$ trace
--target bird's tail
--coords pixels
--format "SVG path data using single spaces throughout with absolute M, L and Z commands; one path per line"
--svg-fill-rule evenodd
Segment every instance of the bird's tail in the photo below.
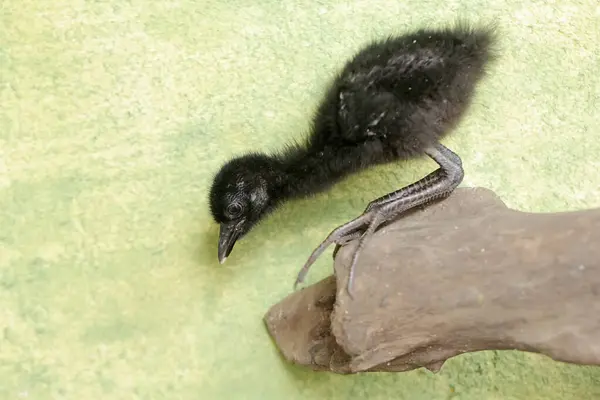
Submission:
M 497 23 L 480 24 L 476 26 L 472 23 L 465 20 L 460 19 L 452 26 L 442 29 L 441 34 L 450 39 L 457 45 L 454 50 L 462 53 L 472 61 L 475 61 L 482 69 L 498 58 L 499 28 Z

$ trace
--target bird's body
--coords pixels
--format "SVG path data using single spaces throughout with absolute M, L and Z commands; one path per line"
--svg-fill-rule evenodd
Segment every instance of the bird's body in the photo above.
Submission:
M 328 188 L 347 175 L 376 164 L 386 163 L 423 155 L 426 147 L 436 143 L 454 128 L 464 114 L 471 100 L 475 85 L 482 75 L 489 56 L 490 31 L 461 28 L 457 30 L 422 31 L 369 44 L 347 63 L 333 81 L 317 110 L 308 139 L 302 144 L 292 146 L 275 157 L 285 172 L 283 195 L 294 196 L 310 195 Z
M 491 49 L 493 38 L 492 29 L 476 29 L 461 25 L 455 28 L 432 30 L 422 30 L 368 44 L 346 63 L 331 83 L 315 114 L 309 135 L 301 142 L 290 145 L 282 151 L 270 155 L 255 153 L 239 157 L 226 163 L 215 177 L 210 196 L 211 210 L 216 221 L 221 223 L 222 233 L 227 227 L 239 237 L 249 231 L 252 226 L 280 204 L 292 198 L 305 197 L 325 190 L 349 175 L 368 167 L 424 155 L 431 156 L 439 141 L 457 125 L 470 104 L 476 85 L 485 73 L 485 68 L 493 56 Z M 240 205 L 239 215 L 226 212 L 231 203 Z M 228 244 L 220 249 L 220 259 L 230 253 L 232 244 Z

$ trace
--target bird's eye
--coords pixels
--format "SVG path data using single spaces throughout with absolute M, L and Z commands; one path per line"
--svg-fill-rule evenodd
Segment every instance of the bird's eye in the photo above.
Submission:
M 233 217 L 237 217 L 242 212 L 242 208 L 240 204 L 238 203 L 231 203 L 227 208 L 227 213 Z

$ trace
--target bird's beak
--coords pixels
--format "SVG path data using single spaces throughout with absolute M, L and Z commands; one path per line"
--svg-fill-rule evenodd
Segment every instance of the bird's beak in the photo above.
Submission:
M 222 223 L 220 226 L 219 240 L 218 247 L 218 255 L 219 263 L 222 264 L 224 263 L 231 252 L 238 238 L 239 232 L 235 229 L 237 224 L 233 223 L 228 224 Z

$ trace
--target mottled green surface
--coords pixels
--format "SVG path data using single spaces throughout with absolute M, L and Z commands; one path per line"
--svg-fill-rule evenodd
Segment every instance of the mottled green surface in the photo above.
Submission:
M 305 0 L 226 1 L 63 1 L 1 0 L 0 17 L 0 399 L 211 399 L 230 398 L 351 399 L 590 399 L 600 395 L 600 369 L 564 365 L 533 354 L 486 352 L 454 358 L 437 376 L 422 370 L 402 374 L 345 376 L 314 373 L 283 363 L 260 321 L 267 308 L 289 293 L 296 272 L 313 248 L 333 227 L 361 212 L 368 200 L 423 176 L 435 166 L 428 159 L 365 172 L 315 199 L 288 204 L 238 245 L 225 265 L 216 263 L 216 227 L 210 221 L 205 197 L 211 175 L 229 156 L 246 149 L 275 148 L 304 133 L 324 85 L 344 59 L 370 38 L 426 24 L 451 22 L 456 16 L 498 21 L 502 31 L 502 57 L 479 92 L 468 118 L 446 143 L 462 155 L 467 172 L 464 184 L 491 187 L 513 208 L 538 211 L 569 210 L 600 206 L 600 100 L 600 7 L 597 0 L 565 1 L 464 0 L 396 1 L 371 0 L 318 2 Z M 331 273 L 329 252 L 315 266 L 310 283 Z

